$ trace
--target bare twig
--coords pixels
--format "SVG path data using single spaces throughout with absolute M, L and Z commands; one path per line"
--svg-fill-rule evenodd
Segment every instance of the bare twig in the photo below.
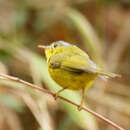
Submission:
M 50 91 L 40 87 L 36 85 L 30 83 L 19 78 L 3 74 L 0 74 L 0 79 L 7 80 L 9 80 L 17 82 L 25 85 L 40 91 L 51 95 L 54 97 L 55 95 L 56 94 Z M 88 108 L 84 107 L 82 107 L 82 111 L 83 110 L 90 113 L 100 119 L 104 121 L 105 122 L 118 130 L 124 130 L 124 128 L 122 128 L 113 122 L 108 119 L 107 119 L 101 115 L 95 112 Z M 58 96 L 58 98 L 70 103 L 78 107 L 79 107 L 79 105 L 73 102 L 72 101 L 61 96 Z

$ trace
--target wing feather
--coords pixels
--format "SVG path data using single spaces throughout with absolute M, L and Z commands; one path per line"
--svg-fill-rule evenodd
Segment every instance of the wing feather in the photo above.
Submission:
M 70 71 L 75 72 L 85 72 L 93 74 L 96 74 L 94 73 L 101 75 L 98 77 L 104 78 L 102 79 L 107 79 L 109 77 L 117 77 L 121 76 L 113 73 L 107 72 L 106 72 L 100 69 L 93 61 L 89 59 L 89 56 L 82 51 L 76 47 L 77 50 L 76 51 L 72 50 L 72 49 L 67 51 L 56 54 L 51 57 L 49 61 L 50 61 L 50 66 L 53 68 L 59 68 Z M 70 51 L 72 51 L 74 52 L 70 54 Z
M 56 54 L 56 55 L 51 57 L 50 62 L 51 67 L 55 68 L 59 68 L 64 69 L 70 71 L 79 72 L 84 71 L 86 72 L 95 74 L 96 73 L 96 69 L 99 68 L 95 66 L 97 65 L 93 63 L 92 65 L 92 61 L 91 61 L 87 58 L 83 56 L 78 55 L 78 54 L 73 55 L 69 56 L 71 55 L 65 55 L 65 57 L 63 53 L 59 53 L 61 54 Z

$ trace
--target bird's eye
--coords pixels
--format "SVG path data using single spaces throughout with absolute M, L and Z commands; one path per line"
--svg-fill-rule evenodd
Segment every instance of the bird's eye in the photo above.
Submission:
M 54 48 L 55 48 L 59 45 L 56 44 L 54 44 Z

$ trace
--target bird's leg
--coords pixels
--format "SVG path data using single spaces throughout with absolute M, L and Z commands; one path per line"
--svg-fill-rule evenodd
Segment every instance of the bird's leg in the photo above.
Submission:
M 85 88 L 82 88 L 82 98 L 79 106 L 78 107 L 79 112 L 82 108 L 84 102 L 85 92 Z
M 59 94 L 60 93 L 66 89 L 68 87 L 64 88 L 63 88 L 56 92 L 54 95 L 55 100 L 56 100 Z

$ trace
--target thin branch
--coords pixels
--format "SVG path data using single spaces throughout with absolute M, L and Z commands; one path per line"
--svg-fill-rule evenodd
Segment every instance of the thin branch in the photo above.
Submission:
M 55 95 L 56 94 L 50 91 L 40 87 L 36 85 L 30 83 L 19 78 L 3 74 L 0 74 L 0 79 L 7 80 L 15 81 L 16 82 L 23 84 L 30 87 L 34 89 L 36 89 L 40 91 L 48 94 L 53 96 L 54 98 Z M 118 130 L 124 130 L 126 129 L 122 128 L 113 122 L 108 119 L 107 119 L 101 115 L 95 112 L 88 108 L 84 107 L 82 107 L 82 111 L 83 110 L 90 113 L 100 119 L 104 121 L 105 122 Z M 76 106 L 79 107 L 79 105 L 73 102 L 72 101 L 61 96 L 58 96 L 58 98 L 59 98 Z

